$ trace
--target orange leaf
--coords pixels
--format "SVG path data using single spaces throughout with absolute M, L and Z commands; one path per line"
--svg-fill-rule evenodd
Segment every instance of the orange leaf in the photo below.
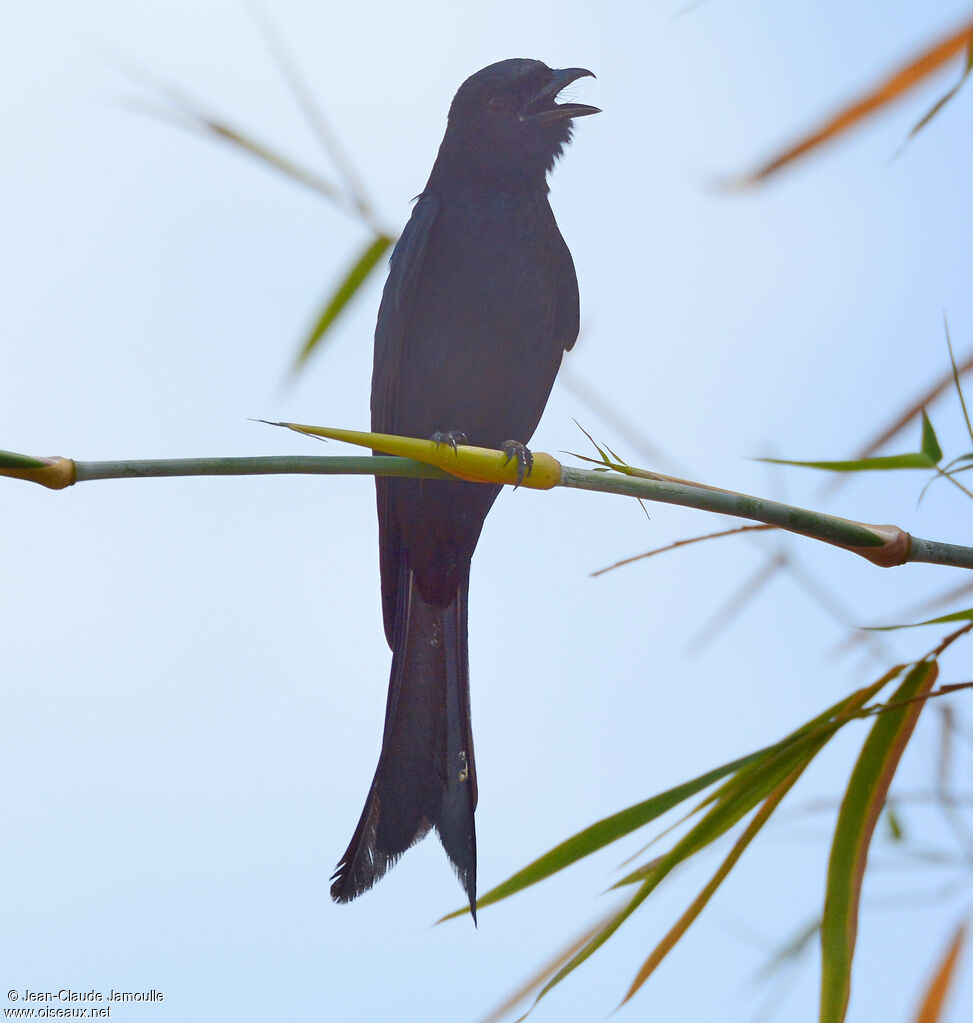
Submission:
M 926 990 L 921 1004 L 915 1018 L 916 1023 L 938 1023 L 953 976 L 957 960 L 965 939 L 968 923 L 964 920 L 957 929 L 943 959 L 940 963 Z
M 894 73 L 866 95 L 844 108 L 818 129 L 796 143 L 740 182 L 743 186 L 753 184 L 767 177 L 787 164 L 839 135 L 881 108 L 898 99 L 967 48 L 973 35 L 973 22 L 968 22 L 962 28 L 925 51 Z

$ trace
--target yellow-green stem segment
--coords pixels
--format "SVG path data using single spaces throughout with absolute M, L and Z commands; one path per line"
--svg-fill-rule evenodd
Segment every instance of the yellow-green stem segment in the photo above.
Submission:
M 518 465 L 516 460 L 502 451 L 461 444 L 454 448 L 451 444 L 385 434 L 346 430 L 290 423 L 279 424 L 301 433 L 347 442 L 387 454 L 410 458 L 439 468 L 461 479 L 479 482 L 516 485 L 518 481 Z M 521 487 L 545 490 L 554 488 L 561 482 L 562 466 L 553 456 L 543 452 L 534 452 L 532 469 L 520 482 Z

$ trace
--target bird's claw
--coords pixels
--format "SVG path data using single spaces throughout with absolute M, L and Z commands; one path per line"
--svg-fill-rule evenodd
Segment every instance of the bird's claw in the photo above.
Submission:
M 514 489 L 520 486 L 525 478 L 531 474 L 533 466 L 533 453 L 523 444 L 513 440 L 507 440 L 501 446 L 501 450 L 507 455 L 504 465 L 508 464 L 515 457 L 517 461 L 517 479 Z
M 458 445 L 467 444 L 467 436 L 462 431 L 456 430 L 451 430 L 443 432 L 437 431 L 432 435 L 431 440 L 438 446 L 446 443 L 456 454 Z

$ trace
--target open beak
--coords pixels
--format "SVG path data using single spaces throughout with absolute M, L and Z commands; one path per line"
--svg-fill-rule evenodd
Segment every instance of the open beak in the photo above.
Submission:
M 572 103 L 556 104 L 556 97 L 566 86 L 583 77 L 597 77 L 590 70 L 579 68 L 553 69 L 549 81 L 531 100 L 520 115 L 521 121 L 548 121 L 573 118 L 601 112 L 599 108 L 589 105 Z

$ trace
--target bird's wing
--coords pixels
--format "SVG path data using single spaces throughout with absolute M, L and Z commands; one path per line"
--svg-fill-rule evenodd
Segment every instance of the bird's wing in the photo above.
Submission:
M 388 278 L 384 289 L 375 331 L 375 347 L 371 402 L 372 426 L 374 432 L 395 432 L 396 418 L 392 396 L 402 354 L 403 340 L 407 332 L 418 280 L 420 276 L 426 247 L 439 211 L 439 204 L 435 198 L 425 194 L 420 197 L 407 224 L 392 253 Z
M 390 267 L 377 320 L 371 398 L 371 418 L 373 432 L 397 433 L 398 429 L 395 401 L 396 384 L 425 252 L 439 209 L 439 203 L 431 196 L 424 194 L 419 199 L 390 259 Z M 401 577 L 402 546 L 390 507 L 390 488 L 387 480 L 376 477 L 384 624 L 389 645 L 393 644 L 397 591 Z
M 566 351 L 570 351 L 576 342 L 580 327 L 580 307 L 578 283 L 575 268 L 570 251 L 562 237 L 560 246 L 559 260 L 561 265 L 558 274 L 558 291 L 554 325 L 554 338 L 560 342 Z

